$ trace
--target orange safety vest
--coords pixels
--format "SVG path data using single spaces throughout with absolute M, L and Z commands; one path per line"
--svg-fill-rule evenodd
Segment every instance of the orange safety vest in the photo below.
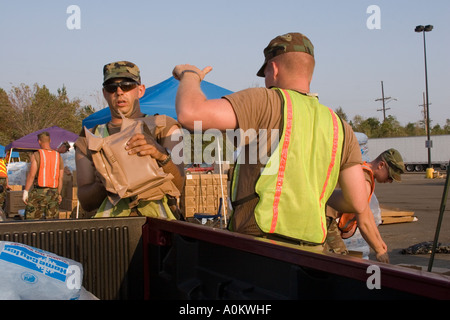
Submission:
M 7 170 L 5 162 L 3 159 L 0 159 L 0 178 L 7 178 Z
M 40 158 L 40 162 L 38 174 L 38 186 L 42 187 L 57 188 L 58 186 L 60 169 L 60 157 L 58 152 L 53 150 L 49 150 L 39 149 Z
M 338 222 L 338 227 L 341 232 L 341 238 L 346 239 L 352 237 L 356 231 L 357 227 L 356 215 L 352 213 L 343 213 Z M 375 183 L 373 172 L 365 161 L 362 165 L 362 169 L 370 175 L 371 181 L 371 191 L 368 200 L 369 204 L 374 191 Z

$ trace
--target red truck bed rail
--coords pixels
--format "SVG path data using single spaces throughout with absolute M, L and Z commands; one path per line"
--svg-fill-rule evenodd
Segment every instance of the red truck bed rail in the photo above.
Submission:
M 352 257 L 329 254 L 319 254 L 267 240 L 179 221 L 172 222 L 158 219 L 148 219 L 143 229 L 144 267 L 144 298 L 150 299 L 346 299 L 450 299 L 450 277 L 442 275 Z M 378 280 L 380 285 L 380 289 L 374 288 Z
M 139 217 L 123 218 L 85 219 L 8 222 L 0 223 L 0 240 L 24 243 L 81 262 L 84 270 L 83 286 L 98 298 L 104 300 L 182 299 L 239 300 L 271 299 L 276 300 L 315 299 L 450 299 L 450 277 L 432 273 L 359 259 L 353 257 L 314 253 L 287 245 L 191 223 Z M 378 277 L 381 289 L 370 289 L 371 280 Z

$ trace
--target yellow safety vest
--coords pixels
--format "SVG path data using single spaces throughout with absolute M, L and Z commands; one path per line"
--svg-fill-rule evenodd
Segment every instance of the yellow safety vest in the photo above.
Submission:
M 136 207 L 140 215 L 157 218 L 166 218 L 172 220 L 176 219 L 167 203 L 167 198 L 165 197 L 160 200 L 145 201 L 141 200 Z M 105 198 L 93 218 L 108 217 L 119 217 L 130 216 L 131 210 L 129 203 L 131 202 L 129 198 L 122 198 L 115 206 L 110 202 L 108 198 Z M 106 124 L 100 124 L 95 129 L 94 134 L 104 138 L 110 135 L 109 134 Z
M 316 97 L 308 96 L 289 90 L 278 89 L 284 98 L 284 111 L 283 132 L 280 141 L 263 170 L 256 184 L 255 190 L 260 199 L 255 209 L 255 219 L 263 232 L 280 235 L 294 239 L 319 244 L 325 241 L 327 233 L 327 227 L 325 211 L 326 203 L 338 181 L 344 136 L 343 126 L 338 116 L 330 109 L 320 104 Z
M 6 178 L 7 176 L 7 170 L 5 162 L 3 159 L 0 159 L 0 178 Z

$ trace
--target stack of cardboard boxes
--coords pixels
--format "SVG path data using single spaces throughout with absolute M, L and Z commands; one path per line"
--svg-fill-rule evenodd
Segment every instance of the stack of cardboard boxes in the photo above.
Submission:
M 73 171 L 70 175 L 65 173 L 63 179 L 63 185 L 61 193 L 62 197 L 62 201 L 60 205 L 60 213 L 59 218 L 61 219 L 70 218 L 73 209 L 77 207 L 78 201 L 77 195 L 76 172 L 77 171 Z M 10 185 L 11 189 L 7 191 L 5 203 L 5 213 L 11 218 L 15 217 L 21 209 L 25 209 L 26 206 L 22 200 L 23 196 L 22 185 Z
M 11 218 L 17 215 L 19 210 L 24 209 L 25 209 L 26 206 L 22 199 L 23 199 L 23 195 L 22 186 L 20 185 L 10 185 L 11 190 L 8 190 L 6 194 L 5 207 L 5 213 Z
M 215 215 L 219 213 L 220 201 L 223 195 L 222 208 L 219 214 L 224 215 L 223 209 L 227 209 L 227 176 L 222 174 L 222 179 L 220 178 L 220 174 L 187 174 L 186 176 L 185 191 L 181 200 L 183 210 L 185 218 L 189 218 L 194 216 L 194 214 Z
M 72 213 L 73 209 L 77 207 L 78 202 L 77 193 L 77 187 L 76 172 L 75 170 L 70 174 L 64 173 L 63 181 L 63 185 L 61 193 L 62 197 L 62 201 L 60 205 L 60 219 L 70 218 L 70 214 Z

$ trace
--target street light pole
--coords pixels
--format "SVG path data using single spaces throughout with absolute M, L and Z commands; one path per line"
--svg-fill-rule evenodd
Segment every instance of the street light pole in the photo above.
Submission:
M 426 147 L 428 150 L 428 168 L 431 168 L 431 151 L 432 143 L 430 139 L 430 127 L 429 106 L 428 87 L 427 68 L 426 47 L 425 32 L 429 32 L 432 31 L 433 27 L 432 25 L 428 25 L 424 26 L 420 25 L 415 27 L 415 32 L 422 32 L 423 34 L 424 51 L 425 71 L 425 81 L 426 89 L 425 87 L 426 94 L 426 98 L 427 128 L 427 136 Z

